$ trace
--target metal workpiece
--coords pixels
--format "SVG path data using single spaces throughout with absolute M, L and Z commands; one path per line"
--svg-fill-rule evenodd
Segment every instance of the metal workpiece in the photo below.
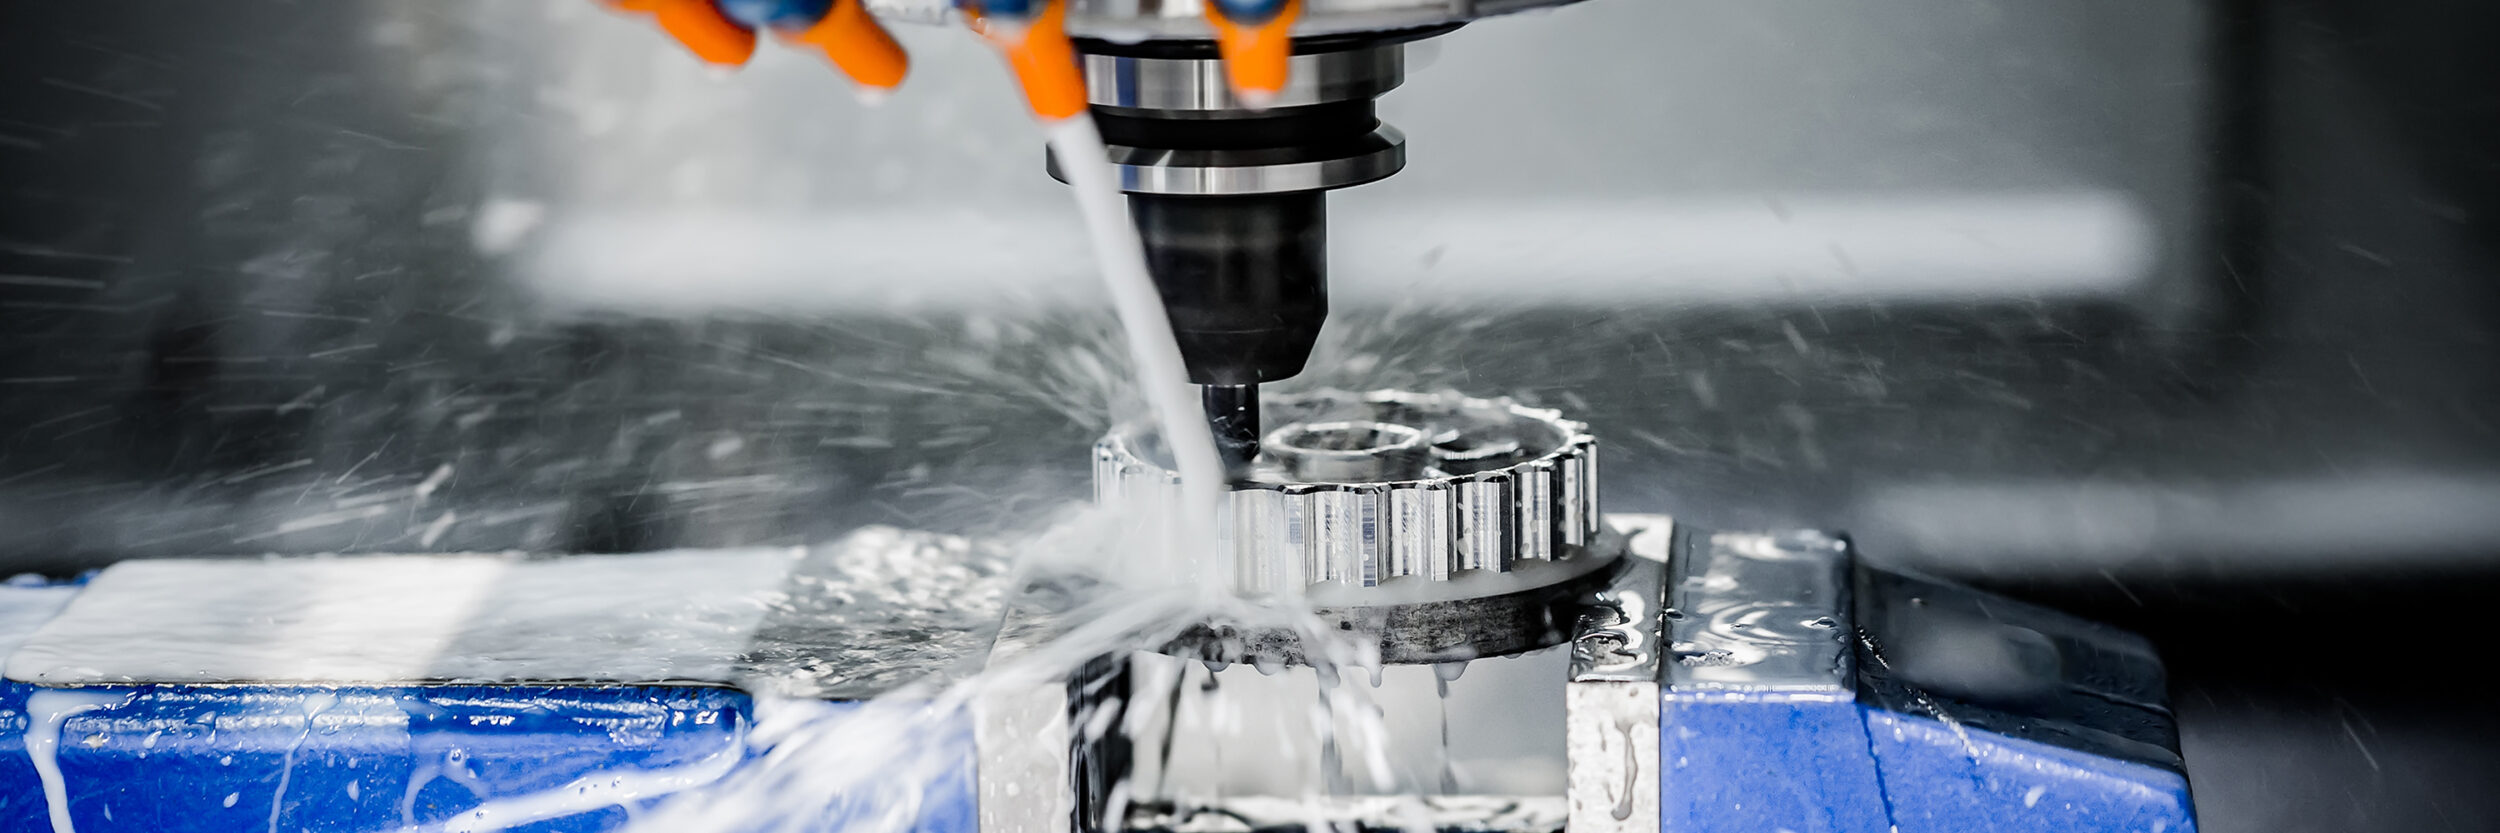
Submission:
M 1660 828 L 1661 777 L 1661 673 L 1667 647 L 1665 604 L 1669 563 L 1680 532 L 1670 518 L 1651 515 L 1618 515 L 1609 520 L 1629 539 L 1622 565 L 1603 589 L 1587 597 L 1572 636 L 1572 657 L 1565 689 L 1565 730 L 1567 830 L 1577 833 L 1656 833 Z
M 1669 517 L 1657 515 L 1616 515 L 1608 520 L 1626 539 L 1624 564 L 1608 583 L 1587 598 L 1572 636 L 1573 653 L 1567 677 L 1571 683 L 1624 682 L 1654 685 L 1660 681 L 1667 652 L 1667 575 L 1679 528 Z
M 1665 615 L 1671 660 L 1665 664 L 1665 683 L 1678 691 L 1738 693 L 1796 699 L 1849 700 L 1852 696 L 1851 544 L 1845 537 L 1810 531 L 1774 533 L 1718 533 L 1689 535 L 1673 556 Z
M 1510 13 L 1570 4 L 1579 0 L 1307 0 L 1292 32 L 1299 37 L 1386 31 L 1454 24 Z M 1076 36 L 1126 41 L 1212 37 L 1204 0 L 1070 0 L 1066 28 Z M 953 0 L 867 0 L 868 8 L 881 19 L 919 23 L 944 23 L 957 17 Z
M 1012 571 L 1006 549 L 993 541 L 889 527 L 868 527 L 829 544 L 812 547 L 789 571 L 735 662 L 733 682 L 749 691 L 776 696 L 837 700 L 864 700 L 896 691 L 915 683 L 951 682 L 976 671 L 1007 613 Z
M 1221 663 L 1244 663 L 1265 666 L 1358 662 L 1397 665 L 1436 664 L 1518 654 L 1559 645 L 1568 638 L 1588 595 L 1611 580 L 1617 562 L 1583 559 L 1589 569 L 1567 573 L 1563 577 L 1489 595 L 1428 601 L 1313 606 L 1297 626 L 1216 620 L 1193 625 L 1160 649 L 1160 653 Z M 1599 547 L 1619 547 L 1610 533 Z M 1316 652 L 1324 663 L 1311 662 Z
M 1372 482 L 1422 479 L 1433 461 L 1431 446 L 1420 429 L 1403 425 L 1365 420 L 1342 421 L 1292 424 L 1271 433 L 1264 439 L 1264 447 L 1281 460 L 1291 478 L 1314 482 Z
M 1616 537 L 1604 535 L 1599 513 L 1595 438 L 1557 412 L 1449 393 L 1323 391 L 1265 400 L 1267 419 L 1275 425 L 1248 476 L 1237 481 L 1219 523 L 1222 544 L 1232 555 L 1236 590 L 1246 595 L 1299 594 L 1322 606 L 1447 601 L 1492 596 L 1577 577 L 1616 557 Z M 1163 514 L 1178 497 L 1178 479 L 1156 434 L 1140 429 L 1117 431 L 1096 444 L 1094 465 L 1097 501 L 1133 511 Z
M 1089 103 L 1097 106 L 1161 111 L 1214 118 L 1239 117 L 1254 113 L 1232 93 L 1221 61 L 1211 57 L 1160 57 L 1144 55 L 1095 53 L 1082 55 Z M 1392 43 L 1361 46 L 1357 48 L 1294 55 L 1288 62 L 1288 82 L 1263 109 L 1274 110 L 1377 97 L 1402 85 L 1404 78 L 1403 45 Z
M 1406 795 L 1402 796 L 1225 796 L 1184 807 L 1161 803 L 1131 806 L 1125 830 L 1202 833 L 1256 833 L 1298 830 L 1357 831 L 1426 830 L 1477 833 L 1565 833 L 1563 808 L 1551 796 L 1481 795 Z

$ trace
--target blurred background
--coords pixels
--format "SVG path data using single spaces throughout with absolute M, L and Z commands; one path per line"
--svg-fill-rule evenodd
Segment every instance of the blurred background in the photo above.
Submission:
M 2500 717 L 2474 679 L 2500 574 L 2500 49 L 2500 11 L 2448 0 L 1599 1 L 1478 24 L 1420 48 L 1382 115 L 1412 137 L 1406 172 L 1332 197 L 1335 316 L 1302 387 L 1398 385 L 1517 396 L 1586 418 L 1606 444 L 1607 505 L 1717 528 L 1847 529 L 1874 559 L 1921 568 L 2139 629 L 2164 648 L 2204 825 L 2210 830 L 2500 830 Z M 916 73 L 901 96 L 868 108 L 821 62 L 769 47 L 745 72 L 720 75 L 591 2 L 59 3 L 0 1 L 0 570 L 66 575 L 122 559 L 202 554 L 446 551 L 602 552 L 823 540 L 868 523 L 997 536 L 1032 529 L 1086 493 L 1086 445 L 1122 408 L 1125 360 L 1069 203 L 995 58 L 961 31 L 905 27 Z

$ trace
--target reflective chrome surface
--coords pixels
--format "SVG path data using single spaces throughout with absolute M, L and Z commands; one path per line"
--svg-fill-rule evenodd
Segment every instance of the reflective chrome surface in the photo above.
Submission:
M 1664 683 L 1676 691 L 1726 691 L 1793 696 L 1802 699 L 1851 699 L 1853 660 L 1849 570 L 1851 559 L 1847 540 L 1816 532 L 1716 533 L 1690 537 L 1673 556 L 1665 616 L 1670 644 Z
M 1569 679 L 1573 682 L 1660 682 L 1668 653 L 1667 577 L 1675 547 L 1677 527 L 1666 515 L 1618 514 L 1607 519 L 1626 538 L 1626 565 L 1590 602 L 1574 633 Z
M 1283 149 L 1272 151 L 1181 151 L 1114 146 L 1107 148 L 1123 192 L 1172 195 L 1238 195 L 1282 193 L 1343 188 L 1383 180 L 1405 167 L 1405 135 L 1384 123 L 1363 141 L 1349 148 Z M 1059 176 L 1054 160 L 1050 169 L 1053 177 Z
M 1380 482 L 1421 479 L 1432 460 L 1431 449 L 1422 431 L 1409 426 L 1363 420 L 1294 424 L 1271 431 L 1261 443 L 1261 453 L 1280 459 L 1292 479 L 1307 482 Z
M 1082 55 L 1090 103 L 1101 106 L 1174 111 L 1239 111 L 1245 106 L 1233 96 L 1219 60 L 1148 58 L 1095 54 Z M 1403 44 L 1299 55 L 1289 60 L 1290 79 L 1268 108 L 1286 108 L 1336 101 L 1375 98 L 1396 88 L 1404 81 Z
M 1661 676 L 1667 651 L 1665 595 L 1670 562 L 1678 537 L 1673 520 L 1657 515 L 1618 515 L 1609 519 L 1628 539 L 1626 563 L 1608 586 L 1593 595 L 1574 634 L 1568 680 L 1565 687 L 1568 829 L 1574 833 L 1655 833 L 1661 826 L 1661 780 L 1673 776 L 1661 767 Z
M 1406 598 L 1361 600 L 1353 594 L 1312 594 L 1316 597 L 1352 599 L 1349 604 L 1314 603 L 1308 623 L 1332 642 L 1352 638 L 1388 665 L 1432 665 L 1518 655 L 1559 645 L 1570 639 L 1584 596 L 1607 583 L 1619 562 L 1595 557 L 1578 557 L 1564 569 L 1540 571 L 1541 580 L 1469 588 L 1478 595 L 1444 594 Z M 1161 650 L 1168 655 L 1225 663 L 1304 665 L 1310 663 L 1303 634 L 1291 628 L 1218 620 L 1191 627 Z M 1623 543 L 1610 533 L 1589 548 L 1593 551 L 1617 551 Z
M 1194 804 L 1186 809 L 1163 806 L 1133 807 L 1126 830 L 1142 833 L 1257 833 L 1312 828 L 1341 831 L 1422 829 L 1476 833 L 1566 833 L 1563 803 L 1551 796 L 1531 795 L 1404 795 L 1400 796 L 1227 796 Z
M 1579 0 L 1306 0 L 1306 10 L 1294 30 L 1297 36 L 1411 28 L 1461 22 L 1537 8 L 1565 5 Z M 1150 38 L 1204 38 L 1209 34 L 1202 0 L 1074 0 L 1068 18 L 1068 29 L 1081 36 L 1120 40 Z M 868 0 L 871 11 L 883 18 L 927 23 L 946 22 L 953 13 L 951 0 Z

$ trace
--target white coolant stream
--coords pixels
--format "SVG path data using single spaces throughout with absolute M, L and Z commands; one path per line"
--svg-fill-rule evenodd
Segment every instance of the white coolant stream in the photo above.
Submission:
M 1182 483 L 1181 502 L 1167 559 L 1168 575 L 1221 593 L 1226 570 L 1205 570 L 1203 561 L 1215 554 L 1217 506 L 1225 490 L 1223 468 L 1210 430 L 1193 394 L 1179 345 L 1145 260 L 1142 242 L 1130 221 L 1103 143 L 1091 118 L 1077 117 L 1044 124 L 1045 134 L 1061 172 L 1074 192 L 1106 285 L 1110 293 L 1137 368 L 1141 388 L 1171 448 Z
M 66 785 L 58 761 L 58 748 L 63 726 L 70 717 L 84 712 L 116 706 L 129 699 L 128 695 L 117 692 L 106 692 L 46 689 L 37 691 L 28 697 L 25 709 L 29 722 L 24 741 L 27 754 L 40 782 L 48 810 L 50 825 L 54 833 L 74 833 Z

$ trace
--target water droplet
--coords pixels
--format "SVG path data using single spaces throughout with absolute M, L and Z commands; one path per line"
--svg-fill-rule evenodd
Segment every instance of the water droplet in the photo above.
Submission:
M 1838 623 L 1834 618 L 1827 616 L 1822 616 L 1806 620 L 1800 623 L 1806 627 L 1821 630 L 1830 630 L 1838 627 Z

